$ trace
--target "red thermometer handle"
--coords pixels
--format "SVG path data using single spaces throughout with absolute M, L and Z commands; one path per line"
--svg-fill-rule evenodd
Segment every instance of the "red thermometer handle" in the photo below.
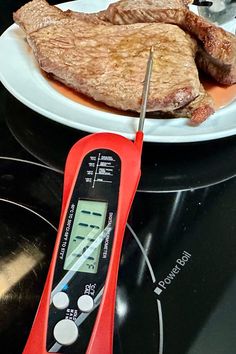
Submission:
M 105 283 L 104 291 L 96 320 L 87 350 L 87 354 L 112 354 L 113 350 L 113 332 L 114 312 L 117 278 L 122 244 L 125 227 L 129 212 L 140 176 L 140 161 L 142 137 L 142 133 L 139 133 L 139 139 L 137 138 L 135 143 L 117 134 L 105 133 L 97 133 L 82 139 L 73 146 L 68 156 L 65 170 L 64 189 L 61 215 L 58 233 L 46 283 L 35 319 L 26 345 L 23 354 L 47 354 L 48 352 L 46 348 L 50 300 L 52 289 L 53 280 L 61 239 L 62 231 L 71 198 L 79 171 L 85 157 L 88 153 L 99 148 L 104 149 L 111 150 L 119 156 L 121 163 L 119 191 L 117 212 L 113 244 L 110 261 Z

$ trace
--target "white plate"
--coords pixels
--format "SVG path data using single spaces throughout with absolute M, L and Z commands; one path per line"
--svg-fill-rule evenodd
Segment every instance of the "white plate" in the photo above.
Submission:
M 24 38 L 24 34 L 18 26 L 13 23 L 3 34 L 0 38 L 0 78 L 4 86 L 20 101 L 35 111 L 53 120 L 65 125 L 81 130 L 89 132 L 95 132 L 106 131 L 119 133 L 129 138 L 133 138 L 136 127 L 138 122 L 137 118 L 104 112 L 91 108 L 75 102 L 65 97 L 54 89 L 41 73 L 37 63 L 30 51 L 27 43 Z M 236 101 L 228 106 L 215 113 L 212 117 L 199 126 L 195 127 L 188 125 L 189 120 L 184 118 L 172 119 L 146 119 L 145 124 L 145 141 L 158 142 L 192 142 L 216 139 L 229 136 L 236 134 Z M 96 12 L 106 8 L 111 1 L 107 0 L 80 0 L 65 3 L 60 5 L 63 10 L 68 9 L 87 12 Z M 227 23 L 227 29 L 233 31 L 235 27 L 235 22 Z

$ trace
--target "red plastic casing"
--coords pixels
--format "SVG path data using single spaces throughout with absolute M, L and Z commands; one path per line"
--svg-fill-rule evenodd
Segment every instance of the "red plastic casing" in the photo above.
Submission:
M 39 306 L 23 354 L 47 354 L 46 347 L 47 330 L 50 298 L 54 273 L 60 241 L 67 210 L 81 164 L 85 156 L 94 149 L 110 149 L 120 156 L 121 164 L 121 172 L 117 214 L 115 230 L 111 256 L 102 298 L 95 323 L 86 354 L 113 354 L 113 339 L 114 317 L 116 288 L 122 244 L 127 220 L 140 177 L 141 153 L 143 136 L 142 132 L 137 132 L 135 143 L 119 135 L 111 133 L 98 133 L 90 135 L 82 139 L 75 144 L 70 151 L 66 162 L 62 206 L 59 227 L 51 262 L 48 274 Z

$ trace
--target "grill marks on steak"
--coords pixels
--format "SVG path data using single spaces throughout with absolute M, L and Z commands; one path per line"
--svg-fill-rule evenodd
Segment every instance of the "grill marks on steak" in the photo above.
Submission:
M 172 0 L 168 1 L 162 0 L 121 0 L 121 1 L 111 4 L 103 16 L 109 21 L 115 24 L 123 24 L 145 22 L 159 22 L 176 24 L 193 35 L 199 40 L 207 55 L 204 55 L 204 61 L 205 65 L 200 66 L 217 81 L 223 83 L 231 84 L 236 83 L 236 79 L 234 74 L 236 70 L 236 36 L 218 27 L 199 16 L 188 10 L 188 9 L 182 0 Z M 217 66 L 215 70 L 207 70 L 213 67 Z M 199 55 L 203 52 L 200 50 Z
M 42 69 L 52 74 L 60 81 L 80 92 L 117 109 L 140 111 L 142 90 L 149 50 L 153 44 L 155 49 L 153 70 L 147 111 L 171 111 L 179 108 L 187 104 L 199 95 L 200 84 L 194 59 L 196 47 L 195 43 L 186 33 L 176 26 L 167 24 L 139 24 L 119 26 L 108 26 L 88 24 L 81 21 L 71 20 L 70 22 L 49 26 L 29 35 L 28 40 Z

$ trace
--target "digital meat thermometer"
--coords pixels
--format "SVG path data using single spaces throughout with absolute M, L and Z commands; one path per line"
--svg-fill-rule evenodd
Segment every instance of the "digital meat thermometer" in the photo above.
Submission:
M 66 162 L 62 208 L 59 227 L 54 250 L 45 286 L 35 319 L 26 345 L 23 354 L 43 354 L 52 353 L 85 354 L 113 354 L 113 336 L 116 289 L 122 243 L 128 216 L 140 177 L 141 156 L 143 139 L 143 129 L 153 61 L 153 48 L 151 48 L 148 60 L 143 92 L 139 125 L 134 143 L 126 138 L 112 133 L 98 133 L 87 136 L 76 143 L 70 151 Z

